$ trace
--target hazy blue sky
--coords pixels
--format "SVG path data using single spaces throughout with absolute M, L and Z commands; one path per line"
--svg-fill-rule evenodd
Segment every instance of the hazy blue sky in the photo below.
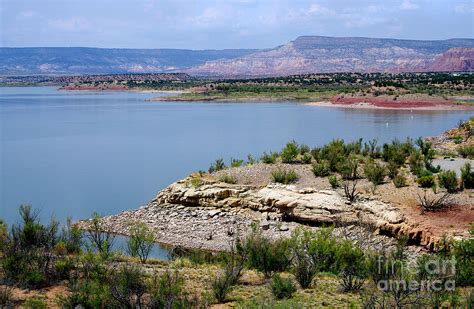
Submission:
M 474 0 L 316 0 L 312 1 L 300 0 L 265 1 L 249 0 L 230 0 L 226 1 L 190 0 L 0 0 L 0 46 L 83 46 L 106 47 L 161 48 L 167 47 L 200 49 L 213 48 L 255 48 L 274 47 L 302 35 L 390 37 L 416 39 L 440 39 L 456 37 L 474 38 Z

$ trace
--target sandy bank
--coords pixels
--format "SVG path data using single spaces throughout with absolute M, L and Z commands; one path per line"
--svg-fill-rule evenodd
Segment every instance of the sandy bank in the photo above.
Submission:
M 342 108 L 357 109 L 369 109 L 392 110 L 426 110 L 430 111 L 457 110 L 474 110 L 474 105 L 463 104 L 459 104 L 451 103 L 453 104 L 430 105 L 423 105 L 419 104 L 406 105 L 396 103 L 383 105 L 383 106 L 378 105 L 367 102 L 341 103 L 338 103 L 327 101 L 321 102 L 314 102 L 304 103 L 302 104 L 307 106 L 330 107 Z

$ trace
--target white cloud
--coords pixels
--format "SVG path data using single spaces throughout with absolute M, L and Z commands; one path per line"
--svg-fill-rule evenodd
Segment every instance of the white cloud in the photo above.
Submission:
M 418 5 L 414 3 L 410 0 L 403 0 L 400 6 L 400 9 L 405 10 L 415 10 L 419 8 L 419 5 Z
M 36 14 L 37 16 L 37 12 L 32 10 L 27 10 L 25 11 L 21 11 L 19 14 L 20 17 L 25 18 L 30 18 L 35 16 Z
M 465 3 L 459 4 L 454 7 L 454 11 L 457 13 L 474 13 L 474 3 L 472 2 L 470 3 Z
M 309 14 L 328 15 L 334 15 L 335 13 L 336 12 L 332 10 L 318 4 L 313 4 L 309 6 L 308 12 Z
M 81 17 L 70 17 L 72 18 L 58 19 L 50 20 L 48 23 L 49 26 L 57 29 L 58 30 L 68 31 L 73 32 L 80 31 L 89 30 L 93 29 L 93 25 L 92 22 L 85 18 Z

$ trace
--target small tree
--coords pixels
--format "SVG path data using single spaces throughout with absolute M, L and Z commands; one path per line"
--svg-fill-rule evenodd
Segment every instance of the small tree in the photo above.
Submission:
M 98 252 L 103 255 L 104 258 L 108 258 L 110 256 L 115 239 L 115 237 L 109 230 L 102 220 L 102 219 L 97 213 L 93 213 L 92 218 L 90 221 L 90 225 L 86 233 L 86 236 Z
M 148 227 L 148 226 L 141 222 L 135 222 L 130 224 L 130 235 L 127 241 L 127 252 L 130 256 L 134 257 L 138 257 L 142 263 L 145 263 L 148 257 L 152 250 L 156 239 L 154 234 Z
M 281 153 L 282 162 L 285 163 L 294 163 L 299 153 L 299 147 L 295 140 L 288 142 L 284 148 L 283 149 Z

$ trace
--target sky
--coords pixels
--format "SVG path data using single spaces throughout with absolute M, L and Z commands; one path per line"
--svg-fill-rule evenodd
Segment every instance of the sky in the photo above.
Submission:
M 302 35 L 379 37 L 388 38 L 423 39 L 474 38 L 474 0 L 281 0 L 226 0 L 62 0 L 0 0 L 0 47 L 29 47 L 76 46 L 122 48 L 176 48 L 199 49 L 252 48 L 269 48 L 284 44 Z

